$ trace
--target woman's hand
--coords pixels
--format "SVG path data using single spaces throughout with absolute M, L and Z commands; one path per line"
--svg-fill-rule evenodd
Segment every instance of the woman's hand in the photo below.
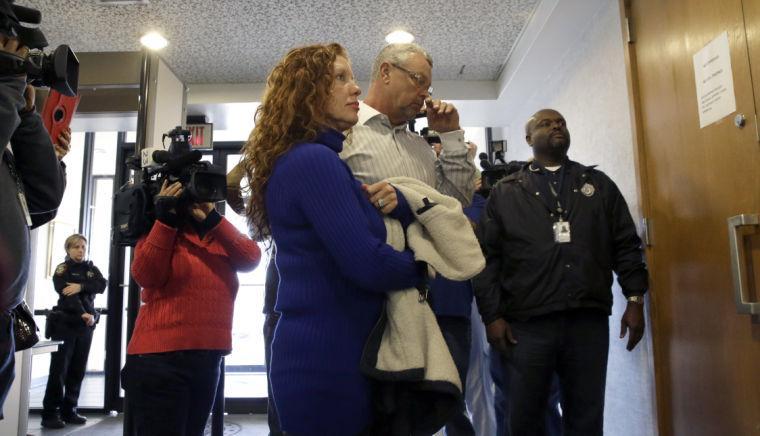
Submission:
M 66 287 L 62 290 L 62 294 L 65 296 L 71 296 L 77 294 L 82 291 L 81 290 L 81 284 L 68 282 Z
M 362 187 L 367 197 L 374 206 L 384 214 L 389 214 L 398 206 L 398 201 L 395 188 L 391 184 L 386 181 L 383 181 L 369 185 L 363 184 Z
M 179 181 L 175 182 L 170 185 L 168 184 L 168 180 L 164 180 L 164 181 L 158 194 L 155 198 L 155 203 L 157 206 L 157 215 L 168 213 L 176 214 L 176 211 L 174 207 L 179 197 L 183 191 L 183 187 Z
M 181 183 L 179 181 L 175 182 L 170 185 L 168 184 L 168 180 L 164 180 L 160 192 L 158 193 L 158 197 L 179 197 L 183 190 Z
M 198 222 L 203 222 L 207 217 L 209 213 L 214 210 L 214 202 L 205 202 L 203 203 L 193 203 L 188 206 L 188 211 L 194 220 Z
M 95 325 L 95 319 L 94 315 L 87 313 L 85 313 L 80 316 L 88 327 Z

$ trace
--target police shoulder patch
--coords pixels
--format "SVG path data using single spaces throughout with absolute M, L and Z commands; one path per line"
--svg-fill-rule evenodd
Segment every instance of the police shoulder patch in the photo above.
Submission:
M 67 267 L 66 263 L 62 263 L 58 265 L 55 271 L 55 275 L 61 276 L 62 275 L 66 272 L 67 268 Z
M 594 186 L 589 183 L 585 183 L 581 188 L 581 192 L 586 196 L 589 197 L 595 194 L 595 190 Z
M 93 278 L 95 276 L 94 272 L 93 272 L 89 270 L 88 270 L 86 274 L 87 277 L 89 278 Z

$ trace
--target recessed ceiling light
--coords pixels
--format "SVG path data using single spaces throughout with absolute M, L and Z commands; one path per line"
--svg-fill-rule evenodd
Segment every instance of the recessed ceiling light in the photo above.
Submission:
M 141 37 L 140 41 L 142 45 L 150 49 L 155 50 L 162 49 L 168 45 L 168 41 L 163 36 L 156 32 L 150 32 Z
M 410 43 L 414 40 L 414 36 L 408 32 L 401 30 L 397 30 L 390 33 L 385 37 L 385 41 L 389 44 L 400 43 Z

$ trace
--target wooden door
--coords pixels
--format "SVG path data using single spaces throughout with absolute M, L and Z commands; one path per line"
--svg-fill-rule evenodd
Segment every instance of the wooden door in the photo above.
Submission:
M 760 319 L 737 312 L 734 298 L 727 218 L 741 214 L 760 214 L 760 147 L 756 115 L 760 101 L 760 0 L 629 0 L 627 12 L 632 27 L 631 72 L 635 97 L 639 168 L 645 213 L 651 221 L 651 246 L 647 251 L 652 279 L 652 325 L 659 427 L 661 435 L 760 435 Z M 693 55 L 724 31 L 728 32 L 737 111 L 711 125 L 700 129 L 693 62 Z M 747 226 L 740 228 L 740 257 L 749 291 L 745 297 L 757 301 L 760 296 L 760 227 Z M 734 115 L 745 114 L 747 123 L 742 129 L 734 126 Z

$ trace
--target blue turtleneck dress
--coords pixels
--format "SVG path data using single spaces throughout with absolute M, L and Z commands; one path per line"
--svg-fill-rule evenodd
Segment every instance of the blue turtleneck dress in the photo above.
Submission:
M 381 214 L 368 200 L 347 165 L 338 158 L 344 138 L 339 132 L 330 130 L 323 133 L 312 142 L 298 144 L 277 160 L 266 190 L 266 209 L 277 249 L 276 262 L 279 278 L 275 310 L 281 313 L 272 345 L 271 382 L 274 400 L 284 431 L 294 435 L 355 435 L 365 429 L 371 422 L 371 385 L 359 370 L 362 349 L 372 328 L 379 318 L 387 292 L 412 287 L 420 282 L 425 270 L 416 263 L 410 251 L 399 252 L 385 244 L 386 233 Z

